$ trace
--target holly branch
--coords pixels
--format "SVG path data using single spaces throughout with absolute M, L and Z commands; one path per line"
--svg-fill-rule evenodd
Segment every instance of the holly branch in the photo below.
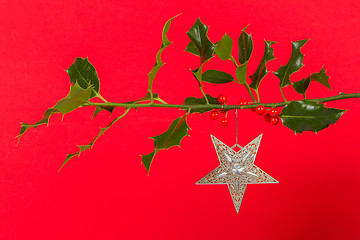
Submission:
M 162 104 L 150 103 L 141 104 L 121 103 L 111 102 L 101 103 L 97 103 L 89 102 L 82 105 L 85 106 L 90 106 L 113 107 L 138 108 L 144 107 L 167 108 L 176 108 L 186 110 L 203 111 L 207 111 L 219 109 L 227 110 L 256 108 L 258 106 L 262 105 L 266 107 L 271 108 L 282 107 L 290 103 L 288 102 L 264 103 L 256 102 L 248 102 L 248 105 L 234 105 L 212 104 L 198 104 L 194 105 L 188 104 L 165 104 L 167 103 Z M 328 97 L 312 99 L 307 99 L 307 100 L 319 103 L 322 103 L 351 98 L 360 98 L 360 93 L 353 93 L 349 94 L 341 93 L 338 95 Z
M 287 127 L 297 133 L 308 131 L 317 132 L 328 127 L 336 122 L 343 114 L 345 110 L 325 107 L 323 103 L 333 101 L 351 98 L 360 98 L 360 93 L 340 94 L 328 97 L 313 99 L 306 99 L 306 94 L 311 82 L 317 82 L 331 89 L 326 72 L 323 68 L 318 72 L 312 74 L 308 77 L 299 81 L 293 82 L 290 78 L 293 73 L 300 70 L 303 65 L 303 55 L 300 48 L 309 40 L 301 40 L 292 43 L 292 53 L 288 62 L 273 73 L 279 78 L 279 87 L 285 102 L 265 103 L 260 102 L 259 88 L 260 84 L 269 71 L 266 64 L 271 60 L 275 59 L 272 46 L 275 42 L 265 40 L 265 51 L 255 72 L 251 76 L 247 72 L 247 65 L 251 57 L 253 46 L 252 37 L 246 31 L 247 27 L 243 28 L 238 40 L 238 56 L 237 61 L 232 54 L 233 41 L 226 33 L 219 42 L 212 43 L 207 35 L 208 28 L 198 19 L 187 33 L 190 41 L 185 51 L 200 57 L 200 66 L 191 71 L 197 82 L 203 96 L 202 98 L 188 97 L 180 104 L 167 104 L 158 94 L 153 92 L 153 84 L 157 73 L 163 65 L 161 54 L 171 43 L 167 37 L 171 22 L 175 17 L 167 21 L 163 29 L 161 47 L 156 56 L 155 64 L 148 75 L 148 90 L 144 97 L 124 103 L 108 102 L 100 94 L 100 83 L 95 67 L 85 58 L 76 58 L 72 65 L 66 70 L 70 78 L 71 87 L 66 97 L 60 100 L 52 107 L 47 110 L 39 121 L 33 124 L 22 123 L 19 138 L 28 130 L 48 123 L 51 116 L 57 113 L 65 115 L 81 107 L 95 107 L 93 117 L 103 110 L 112 113 L 115 108 L 120 107 L 124 108 L 123 114 L 113 120 L 105 127 L 100 129 L 99 133 L 88 144 L 79 146 L 79 152 L 68 154 L 60 169 L 74 156 L 79 156 L 81 152 L 91 149 L 97 139 L 101 136 L 112 126 L 127 115 L 132 108 L 175 108 L 184 110 L 185 114 L 174 120 L 165 132 L 159 135 L 152 137 L 154 141 L 154 151 L 146 155 L 142 155 L 142 161 L 148 172 L 155 156 L 161 150 L 180 145 L 181 140 L 188 135 L 187 117 L 193 113 L 204 113 L 212 110 L 210 117 L 216 120 L 219 116 L 218 110 L 227 112 L 228 110 L 253 108 L 258 115 L 265 114 L 265 120 L 275 124 L 281 121 Z M 222 95 L 216 98 L 205 92 L 203 82 L 214 84 L 225 84 L 233 82 L 244 86 L 253 101 L 240 100 L 239 105 L 226 105 L 226 96 Z M 215 56 L 224 61 L 230 61 L 235 67 L 233 75 L 228 73 L 212 69 L 203 72 L 203 66 Z M 283 92 L 283 88 L 292 85 L 296 92 L 303 95 L 304 99 L 296 101 L 288 101 Z M 228 123 L 227 113 L 221 123 L 225 127 Z M 91 98 L 98 98 L 103 101 L 99 103 L 91 102 Z M 266 108 L 272 109 L 266 114 Z M 249 85 L 247 78 L 252 81 Z M 283 107 L 280 112 L 277 108 Z M 255 99 L 253 92 L 257 95 Z

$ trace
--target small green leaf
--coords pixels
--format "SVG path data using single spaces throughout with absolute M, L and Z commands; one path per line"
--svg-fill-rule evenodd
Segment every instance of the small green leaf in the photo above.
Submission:
M 80 156 L 81 153 L 86 150 L 90 149 L 93 146 L 91 145 L 84 145 L 80 146 L 77 147 L 79 147 L 79 151 L 75 153 L 71 154 L 68 154 L 65 160 L 62 165 L 59 169 L 58 172 L 62 169 L 69 160 L 76 156 Z
M 323 85 L 331 90 L 331 89 L 328 79 L 329 79 L 329 75 L 328 77 L 326 73 L 326 70 L 322 69 L 324 68 L 322 67 L 319 73 L 315 73 L 310 76 L 310 80 L 313 81 L 317 82 Z
M 301 133 L 304 131 L 310 131 L 317 132 L 323 129 L 328 127 L 330 124 L 334 124 L 343 114 L 346 110 L 342 110 L 333 108 L 327 108 L 322 104 L 314 101 L 308 100 L 304 100 L 300 101 L 294 101 L 290 103 L 283 108 L 280 116 L 283 124 L 292 130 L 296 133 Z
M 280 80 L 280 88 L 285 87 L 292 84 L 290 80 L 290 75 L 294 73 L 299 70 L 303 65 L 303 59 L 304 55 L 301 52 L 301 47 L 309 40 L 307 39 L 303 40 L 300 40 L 292 43 L 292 53 L 290 59 L 286 65 L 284 66 L 281 65 L 279 69 L 275 72 L 274 73 Z
M 183 138 L 188 135 L 189 126 L 187 124 L 186 119 L 188 114 L 185 114 L 185 115 L 181 117 L 174 120 L 171 124 L 167 131 L 160 135 L 153 137 L 154 141 L 154 152 L 151 153 L 147 155 L 142 155 L 142 161 L 144 165 L 148 172 L 149 174 L 151 164 L 154 158 L 158 151 L 164 149 L 168 149 L 173 146 L 180 146 L 180 143 Z
M 48 124 L 49 120 L 49 119 L 54 113 L 58 113 L 58 110 L 54 108 L 49 108 L 43 115 L 41 119 L 39 121 L 34 124 L 21 123 L 21 126 L 20 133 L 18 136 L 18 141 L 20 141 L 20 139 L 24 133 L 28 130 L 33 127 L 36 129 L 39 125 L 46 124 Z
M 242 32 L 239 37 L 238 41 L 238 45 L 239 57 L 238 59 L 241 64 L 243 64 L 249 60 L 251 56 L 253 49 L 253 42 L 251 37 L 252 36 L 245 32 L 245 31 L 247 27 L 246 26 L 243 30 L 242 28 Z
M 147 155 L 141 155 L 142 159 L 142 163 L 143 163 L 149 175 L 150 167 L 155 156 L 158 151 L 153 151 L 153 152 Z
M 303 95 L 305 99 L 305 93 L 307 90 L 310 83 L 310 79 L 309 77 L 304 79 L 303 79 L 299 81 L 293 83 L 293 87 L 295 90 L 297 92 L 301 94 L 303 94 Z
M 71 86 L 69 94 L 63 99 L 59 100 L 54 107 L 56 109 L 63 114 L 65 114 L 72 111 L 81 106 L 85 103 L 89 101 L 91 95 L 94 89 L 92 85 L 87 87 L 88 88 L 84 89 L 76 82 L 74 86 Z
M 183 103 L 185 105 L 200 105 L 204 104 L 205 106 L 206 102 L 205 97 L 199 98 L 191 97 L 189 97 L 185 99 Z M 209 102 L 209 104 L 219 104 L 217 100 L 217 98 L 215 98 L 210 95 L 206 94 L 206 96 Z M 194 110 L 192 108 L 190 112 L 193 113 L 197 112 L 198 113 L 202 113 L 207 112 L 212 110 L 206 109 L 198 109 Z
M 233 42 L 231 38 L 226 34 L 222 37 L 222 38 L 216 45 L 215 49 L 215 53 L 222 61 L 226 60 L 230 58 L 232 54 L 232 48 Z
M 331 88 L 328 81 L 329 77 L 326 74 L 326 69 L 325 71 L 322 67 L 319 73 L 314 73 L 312 74 L 308 77 L 299 81 L 293 83 L 293 86 L 296 91 L 297 92 L 304 95 L 305 98 L 305 94 L 309 86 L 310 82 L 314 81 L 319 83 L 327 87 L 331 90 Z
M 215 46 L 209 39 L 207 35 L 208 27 L 206 26 L 198 19 L 192 27 L 187 33 L 190 39 L 197 49 L 200 57 L 201 59 L 201 65 L 212 57 L 214 52 Z
M 93 116 L 94 119 L 96 115 L 100 112 L 104 110 L 108 111 L 110 114 L 110 116 L 115 108 L 115 106 L 96 106 Z
M 58 172 L 62 169 L 69 160 L 76 156 L 79 156 L 80 152 L 80 151 L 72 154 L 68 154 L 65 160 L 60 168 L 59 168 Z
M 202 81 L 203 81 L 215 84 L 221 84 L 228 83 L 234 81 L 234 78 L 229 74 L 228 73 L 216 70 L 206 70 L 202 75 Z
M 199 52 L 194 43 L 193 42 L 189 42 L 189 43 L 186 48 L 185 51 L 193 54 L 197 56 L 199 56 Z
M 246 62 L 244 63 L 238 67 L 237 66 L 236 72 L 236 76 L 239 82 L 239 83 L 243 84 L 247 84 L 246 80 L 247 74 L 247 63 L 249 62 Z
M 93 65 L 89 62 L 87 58 L 86 59 L 77 57 L 72 64 L 66 71 L 70 77 L 70 81 L 74 86 L 77 82 L 81 88 L 86 89 L 89 87 L 87 86 L 93 85 L 93 91 L 91 94 L 90 98 L 96 97 L 99 96 L 100 84 L 98 76 L 96 70 Z
M 250 87 L 257 91 L 258 91 L 259 86 L 261 81 L 266 75 L 268 72 L 266 65 L 267 62 L 276 58 L 274 57 L 273 53 L 274 49 L 271 46 L 277 42 L 267 41 L 265 41 L 265 50 L 262 58 L 259 65 L 254 74 L 250 76 L 250 79 L 252 80 L 252 84 L 251 82 Z
M 202 66 L 200 66 L 200 67 L 194 70 L 192 70 L 190 71 L 194 74 L 193 75 L 198 82 L 200 86 L 201 85 L 202 77 Z
M 170 45 L 171 43 L 168 39 L 166 34 L 169 30 L 171 21 L 175 18 L 180 15 L 180 14 L 176 16 L 170 19 L 165 23 L 162 34 L 162 43 L 161 47 L 156 56 L 156 61 L 154 66 L 151 70 L 148 75 L 148 88 L 149 92 L 152 92 L 152 89 L 153 81 L 159 69 L 165 64 L 162 62 L 161 55 L 164 49 Z

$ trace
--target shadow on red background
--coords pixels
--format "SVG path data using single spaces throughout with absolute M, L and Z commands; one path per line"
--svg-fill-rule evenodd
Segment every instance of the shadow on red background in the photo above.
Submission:
M 76 145 L 87 144 L 96 133 L 123 110 L 117 109 L 112 118 L 105 112 L 91 120 L 92 109 L 80 109 L 65 116 L 53 116 L 48 127 L 42 126 L 27 133 L 17 148 L 15 137 L 19 131 L 21 122 L 36 122 L 47 108 L 66 95 L 69 88 L 69 78 L 63 70 L 69 67 L 75 57 L 87 57 L 97 69 L 101 82 L 101 94 L 110 101 L 124 102 L 142 97 L 147 90 L 147 75 L 154 63 L 155 55 L 161 43 L 161 31 L 165 21 L 180 12 L 184 13 L 172 22 L 168 37 L 174 43 L 164 51 L 163 59 L 167 64 L 160 70 L 153 87 L 168 103 L 180 103 L 188 96 L 202 96 L 189 69 L 198 67 L 198 59 L 184 51 L 189 40 L 186 33 L 199 16 L 206 25 L 210 25 L 209 36 L 213 42 L 218 41 L 225 32 L 236 41 L 243 27 L 250 24 L 247 30 L 252 34 L 255 48 L 249 68 L 251 74 L 256 68 L 264 49 L 263 39 L 277 41 L 274 46 L 276 59 L 269 63 L 269 68 L 274 71 L 289 59 L 291 51 L 290 41 L 312 38 L 303 49 L 305 68 L 293 75 L 292 80 L 299 80 L 326 67 L 333 91 L 315 84 L 310 87 L 308 98 L 314 98 L 360 91 L 357 75 L 359 50 L 359 3 L 355 1 L 305 1 L 301 2 L 275 1 L 236 2 L 232 1 L 186 1 L 176 2 L 154 1 L 98 1 L 76 2 L 21 1 L 3 2 L 0 12 L 0 68 L 2 85 L 1 96 L 2 104 L 0 150 L 0 239 L 237 239 L 359 239 L 358 224 L 360 192 L 358 144 L 359 101 L 355 99 L 329 103 L 327 106 L 349 109 L 335 125 L 317 134 L 311 133 L 296 136 L 284 126 L 270 126 L 250 111 L 240 112 L 240 144 L 244 145 L 260 134 L 264 135 L 255 164 L 280 181 L 279 185 L 253 185 L 248 187 L 239 214 L 236 214 L 226 186 L 195 186 L 195 182 L 217 166 L 218 162 L 209 135 L 214 135 L 229 145 L 233 145 L 235 138 L 234 120 L 226 129 L 208 118 L 208 114 L 192 116 L 189 120 L 191 137 L 183 139 L 182 147 L 160 152 L 152 165 L 151 173 L 148 177 L 138 155 L 150 153 L 153 143 L 149 138 L 165 131 L 172 120 L 182 114 L 179 110 L 143 109 L 133 111 L 98 140 L 92 150 L 73 160 L 59 173 L 57 171 L 67 154 L 77 150 Z M 228 84 L 221 86 L 205 85 L 205 91 L 212 95 L 227 93 L 231 105 L 248 95 L 240 85 Z M 281 101 L 277 78 L 271 73 L 261 83 L 260 92 L 263 102 Z M 206 68 L 217 65 L 220 70 L 234 73 L 233 64 L 214 59 Z M 301 98 L 289 87 L 284 90 L 289 99 Z

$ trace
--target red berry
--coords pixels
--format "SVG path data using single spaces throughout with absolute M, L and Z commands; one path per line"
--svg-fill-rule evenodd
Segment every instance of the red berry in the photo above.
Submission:
M 229 122 L 228 118 L 223 118 L 221 121 L 221 125 L 223 126 L 227 126 L 229 123 Z
M 277 117 L 279 114 L 279 110 L 276 108 L 271 108 L 270 112 L 269 113 L 271 117 Z
M 239 105 L 247 105 L 248 103 L 245 99 L 241 99 L 239 102 Z
M 262 105 L 258 105 L 256 108 L 255 112 L 259 115 L 261 115 L 265 113 L 266 112 L 266 108 Z
M 219 112 L 214 110 L 214 112 L 213 110 L 210 114 L 210 118 L 214 120 L 216 120 L 219 116 L 220 115 Z
M 269 115 L 268 113 L 264 115 L 264 121 L 266 122 L 270 122 L 271 118 L 270 113 Z
M 222 114 L 226 114 L 227 110 L 221 109 L 220 112 Z
M 278 124 L 279 120 L 279 118 L 277 117 L 271 117 L 270 122 L 270 123 L 274 125 Z
M 227 96 L 223 94 L 220 94 L 217 99 L 217 101 L 221 104 L 225 104 L 227 101 Z

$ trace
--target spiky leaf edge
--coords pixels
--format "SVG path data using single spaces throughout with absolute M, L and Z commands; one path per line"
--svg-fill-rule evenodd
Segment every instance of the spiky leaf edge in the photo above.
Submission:
M 171 21 L 175 18 L 182 14 L 178 14 L 167 21 L 164 26 L 162 34 L 162 44 L 160 49 L 156 55 L 156 60 L 155 64 L 151 70 L 148 75 L 148 91 L 150 94 L 152 99 L 153 92 L 152 94 L 152 87 L 154 79 L 156 75 L 159 70 L 164 64 L 162 61 L 161 56 L 162 53 L 165 48 L 169 46 L 172 42 L 169 41 L 167 37 L 167 33 L 169 30 Z
M 111 121 L 105 128 L 100 128 L 98 135 L 93 138 L 88 144 L 84 145 L 79 145 L 79 151 L 76 152 L 71 154 L 68 154 L 65 160 L 62 165 L 58 171 L 60 171 L 68 161 L 72 158 L 76 156 L 80 156 L 81 153 L 86 150 L 90 150 L 93 146 L 96 140 L 101 137 L 104 133 L 118 121 L 124 117 L 129 112 L 131 108 L 126 108 L 124 113 L 120 116 Z M 139 99 L 133 101 L 127 102 L 126 103 L 135 105 L 140 103 L 147 102 L 151 100 L 150 94 L 148 92 L 145 96 Z M 154 94 L 153 96 L 155 100 L 158 100 L 159 98 L 158 94 Z
M 145 155 L 141 155 L 142 159 L 142 163 L 143 163 L 149 175 L 151 165 L 153 161 L 156 154 L 161 150 L 168 149 L 174 146 L 180 146 L 180 143 L 183 138 L 188 135 L 188 130 L 190 129 L 188 125 L 186 120 L 188 115 L 188 113 L 181 117 L 174 120 L 170 125 L 168 129 L 164 133 L 151 138 L 155 139 L 154 140 L 154 151 L 149 154 Z M 180 134 L 177 139 L 172 139 L 176 134 Z M 164 144 L 159 144 L 160 141 L 164 142 Z M 168 137 L 167 134 L 171 134 Z M 181 132 L 176 132 L 176 131 L 180 131 Z M 165 139 L 161 138 L 165 137 Z M 185 129 L 180 129 L 183 128 Z M 174 142 L 169 142 L 172 141 Z

